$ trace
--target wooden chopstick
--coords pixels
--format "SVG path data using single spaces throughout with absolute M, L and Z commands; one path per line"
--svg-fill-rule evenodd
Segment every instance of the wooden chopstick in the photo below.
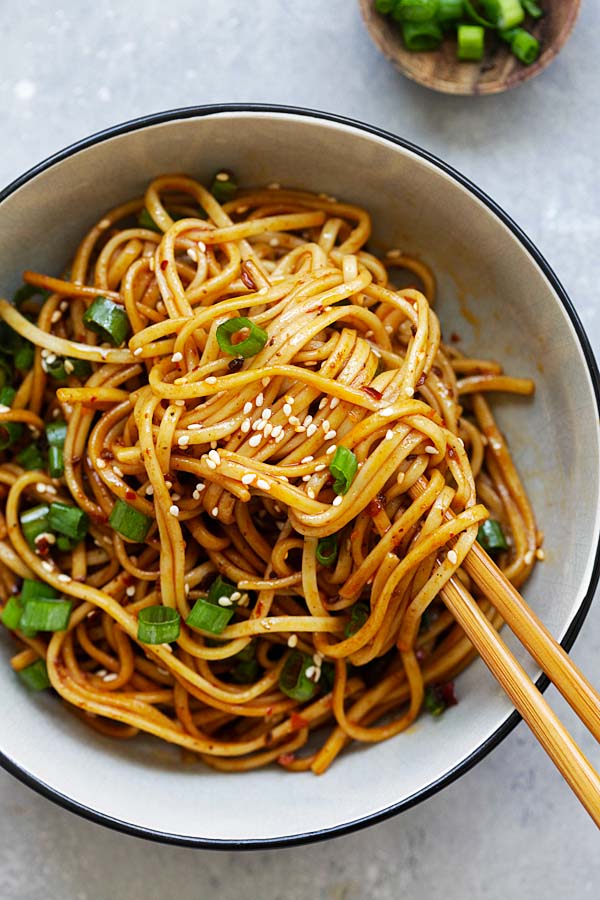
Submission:
M 536 737 L 599 828 L 600 826 L 600 778 L 587 759 L 517 660 L 509 650 L 460 580 L 454 575 L 440 591 L 443 601 L 511 700 Z M 600 696 L 512 585 L 479 544 L 475 543 L 463 561 L 464 569 L 495 608 L 597 740 L 600 739 Z M 422 477 L 409 491 L 415 499 L 427 488 L 427 480 Z M 447 511 L 446 519 L 454 518 L 452 511 Z
M 442 599 L 473 644 L 492 673 L 504 689 L 521 715 L 594 821 L 600 828 L 600 778 L 525 671 L 505 645 L 498 634 L 458 579 L 453 577 L 441 590 Z

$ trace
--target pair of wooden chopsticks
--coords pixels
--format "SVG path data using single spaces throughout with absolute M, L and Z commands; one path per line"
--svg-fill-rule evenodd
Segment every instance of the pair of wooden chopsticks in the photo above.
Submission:
M 595 822 L 600 828 L 600 778 L 569 733 L 458 578 L 452 577 L 440 592 L 443 601 L 471 641 L 483 660 L 505 691 L 542 746 Z M 496 609 L 513 632 L 596 739 L 600 741 L 600 696 L 512 585 L 479 544 L 475 543 L 463 561 L 463 568 Z M 423 493 L 428 483 L 422 477 L 410 491 L 415 497 Z M 450 510 L 445 517 L 452 518 Z

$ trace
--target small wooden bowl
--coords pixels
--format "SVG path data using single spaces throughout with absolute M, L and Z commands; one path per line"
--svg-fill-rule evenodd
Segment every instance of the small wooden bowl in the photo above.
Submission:
M 544 0 L 545 15 L 531 27 L 527 26 L 540 41 L 542 52 L 534 64 L 527 66 L 518 61 L 508 46 L 500 41 L 487 41 L 489 48 L 481 62 L 474 63 L 459 61 L 456 57 L 456 42 L 451 38 L 446 38 L 438 51 L 414 52 L 404 48 L 400 26 L 389 17 L 379 14 L 375 9 L 374 0 L 359 0 L 362 17 L 373 40 L 381 51 L 404 75 L 425 86 L 444 93 L 467 95 L 499 93 L 519 85 L 540 73 L 556 56 L 570 35 L 579 12 L 580 0 Z

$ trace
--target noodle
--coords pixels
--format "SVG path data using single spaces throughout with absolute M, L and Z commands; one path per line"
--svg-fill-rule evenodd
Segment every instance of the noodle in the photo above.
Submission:
M 472 646 L 438 598 L 443 585 L 456 574 L 497 628 L 501 620 L 460 567 L 489 513 L 506 532 L 509 546 L 497 560 L 513 583 L 520 586 L 532 570 L 540 541 L 529 502 L 483 392 L 533 393 L 532 382 L 505 375 L 498 363 L 465 357 L 443 342 L 434 306 L 435 278 L 423 262 L 393 250 L 382 260 L 366 250 L 371 224 L 366 211 L 321 195 L 289 190 L 244 190 L 222 203 L 192 178 L 174 174 L 154 180 L 144 196 L 108 212 L 84 238 L 63 277 L 24 272 L 30 291 L 19 307 L 0 299 L 4 328 L 35 348 L 30 371 L 13 372 L 14 401 L 0 408 L 0 434 L 17 422 L 19 436 L 3 453 L 0 469 L 0 599 L 4 610 L 25 577 L 45 583 L 73 602 L 66 629 L 32 633 L 12 626 L 19 649 L 11 664 L 20 672 L 43 657 L 51 686 L 84 721 L 103 734 L 128 739 L 143 731 L 197 754 L 211 767 L 242 772 L 275 761 L 290 770 L 323 773 L 349 741 L 378 742 L 407 729 L 433 688 L 453 702 L 448 684 L 475 656 Z M 60 546 L 53 532 L 29 539 L 20 520 L 27 509 L 49 502 L 66 503 L 87 515 L 88 533 Z M 62 478 L 18 462 L 31 442 L 45 451 L 43 431 L 58 419 L 67 421 Z M 115 347 L 87 327 L 85 315 L 99 295 L 119 305 L 132 332 Z M 138 633 L 144 612 L 158 608 L 181 625 L 178 638 L 149 644 Z M 201 607 L 225 619 L 221 629 L 186 622 L 217 582 L 226 593 Z M 404 270 L 418 287 L 394 288 L 395 270 Z M 119 501 L 126 505 L 129 525 L 111 527 Z M 127 535 L 132 524 L 149 523 L 145 537 Z M 288 684 L 292 658 L 300 665 L 298 684 Z M 230 350 L 223 350 L 224 322 L 232 323 Z M 257 336 L 264 335 L 251 353 L 236 353 Z M 52 367 L 63 364 L 62 376 L 53 378 Z

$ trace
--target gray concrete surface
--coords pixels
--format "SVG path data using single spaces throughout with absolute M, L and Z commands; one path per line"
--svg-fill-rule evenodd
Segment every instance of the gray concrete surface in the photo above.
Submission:
M 485 189 L 515 217 L 551 261 L 570 292 L 598 353 L 600 342 L 598 306 L 600 217 L 597 172 L 600 144 L 597 38 L 600 21 L 598 3 L 587 0 L 572 40 L 550 70 L 526 86 L 502 96 L 476 99 L 438 96 L 403 79 L 378 54 L 361 25 L 355 0 L 169 0 L 105 0 L 101 5 L 67 0 L 60 3 L 1 0 L 2 38 L 0 57 L 1 185 L 67 143 L 118 121 L 171 107 L 219 101 L 260 101 L 298 104 L 346 114 L 395 131 L 444 157 Z M 489 758 L 444 792 L 398 818 L 358 834 L 312 847 L 247 854 L 203 852 L 152 845 L 84 822 L 44 800 L 4 773 L 0 774 L 0 899 L 5 900 L 143 900 L 163 897 L 284 900 L 389 900 L 401 898 L 573 900 L 599 896 L 600 866 L 597 831 L 522 724 Z M 600 610 L 596 603 L 572 654 L 596 684 L 600 684 Z M 567 720 L 591 755 L 598 750 L 569 716 Z

